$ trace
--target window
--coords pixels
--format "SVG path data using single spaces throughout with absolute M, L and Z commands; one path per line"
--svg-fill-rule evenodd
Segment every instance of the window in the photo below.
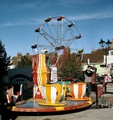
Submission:
M 113 55 L 113 50 L 110 50 L 110 55 Z

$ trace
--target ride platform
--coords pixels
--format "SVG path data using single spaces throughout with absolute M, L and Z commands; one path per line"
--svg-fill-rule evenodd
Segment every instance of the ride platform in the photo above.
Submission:
M 34 99 L 32 98 L 21 104 L 21 101 L 20 103 L 15 105 L 14 107 L 13 105 L 12 112 L 31 112 L 44 113 L 48 113 L 48 112 L 52 114 L 55 113 L 62 112 L 75 111 L 75 112 L 80 109 L 84 109 L 90 107 L 93 103 L 93 101 L 90 97 L 89 100 L 67 100 L 60 102 L 56 104 L 54 104 L 46 103 L 44 100 L 40 99 Z

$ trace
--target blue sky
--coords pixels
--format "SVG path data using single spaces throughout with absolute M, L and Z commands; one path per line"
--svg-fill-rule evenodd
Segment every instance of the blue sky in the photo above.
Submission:
M 24 54 L 28 53 L 32 54 L 32 51 L 31 46 L 34 41 L 36 41 L 36 37 L 35 30 L 37 26 L 41 24 L 44 19 L 49 17 L 50 16 L 58 16 L 62 15 L 74 22 L 82 35 L 81 39 L 85 53 L 89 53 L 93 50 L 91 49 L 96 49 L 100 48 L 99 44 L 97 43 L 99 42 L 101 38 L 106 41 L 109 40 L 107 39 L 112 40 L 113 36 L 113 0 L 0 0 L 0 38 L 5 46 L 6 50 L 8 54 L 9 55 L 13 57 L 14 56 L 19 52 L 21 52 L 24 56 Z

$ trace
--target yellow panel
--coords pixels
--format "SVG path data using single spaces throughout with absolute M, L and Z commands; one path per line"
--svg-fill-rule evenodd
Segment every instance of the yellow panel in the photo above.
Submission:
M 42 71 L 42 85 L 45 85 L 47 82 L 47 71 L 45 61 L 45 54 L 42 54 L 41 57 L 42 69 L 41 73 Z
M 62 110 L 64 110 L 64 107 L 55 107 L 57 111 Z

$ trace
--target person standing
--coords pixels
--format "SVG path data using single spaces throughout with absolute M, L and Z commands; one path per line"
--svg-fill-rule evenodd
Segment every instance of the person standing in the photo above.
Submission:
M 86 93 L 87 94 L 85 95 L 89 97 L 91 93 L 91 82 L 92 76 L 94 73 L 93 69 L 91 68 L 93 67 L 88 65 L 86 70 L 84 71 L 85 77 L 85 81 L 83 81 L 87 83 Z

